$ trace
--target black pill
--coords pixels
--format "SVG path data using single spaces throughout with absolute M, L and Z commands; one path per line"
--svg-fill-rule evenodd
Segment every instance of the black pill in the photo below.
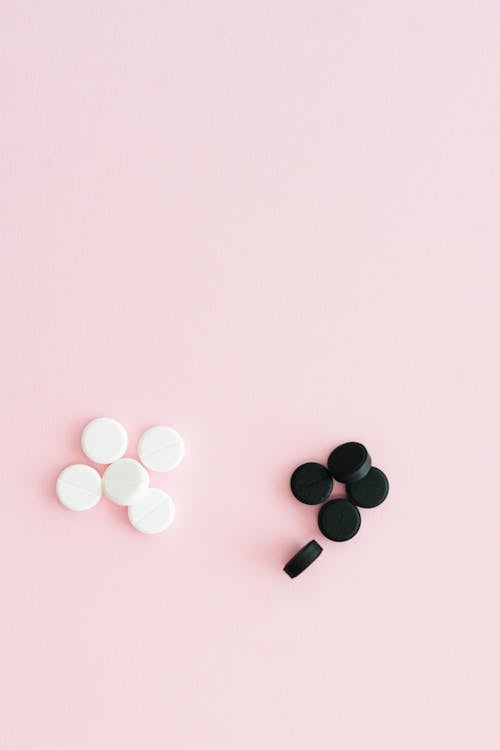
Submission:
M 318 515 L 318 524 L 321 531 L 328 539 L 339 542 L 348 540 L 355 536 L 360 527 L 361 521 L 360 513 L 355 505 L 345 498 L 334 499 L 324 504 L 321 508 Z
M 371 467 L 371 459 L 366 448 L 362 444 L 355 442 L 349 442 L 341 445 L 334 449 L 330 455 L 328 461 L 328 467 L 336 480 L 342 483 L 348 483 L 358 481 L 366 475 Z
M 297 499 L 302 502 L 309 505 L 315 505 L 323 502 L 329 498 L 332 492 L 334 482 L 331 472 L 324 466 L 318 463 L 310 462 L 300 466 L 293 472 L 290 483 L 292 492 Z
M 297 576 L 301 573 L 318 558 L 322 551 L 322 547 L 314 540 L 312 540 L 302 548 L 288 561 L 284 567 L 284 570 L 291 579 Z
M 381 504 L 387 497 L 389 490 L 389 483 L 385 474 L 378 468 L 372 467 L 364 478 L 356 482 L 349 483 L 346 488 L 349 499 L 356 505 L 365 508 L 372 508 Z

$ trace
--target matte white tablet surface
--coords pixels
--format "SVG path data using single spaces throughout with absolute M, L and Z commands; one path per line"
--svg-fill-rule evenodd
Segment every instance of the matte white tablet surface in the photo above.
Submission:
M 99 502 L 102 492 L 102 482 L 99 473 L 93 468 L 84 464 L 76 464 L 66 467 L 59 475 L 56 484 L 56 493 L 58 498 L 63 505 L 70 510 L 81 511 L 89 509 L 93 507 Z
M 142 465 L 136 460 L 129 458 L 123 458 L 114 462 L 105 470 L 102 481 L 104 494 L 111 500 L 119 505 L 130 505 L 141 500 L 149 486 L 149 475 Z
M 165 530 L 172 524 L 175 514 L 175 506 L 173 500 L 163 490 L 156 488 L 149 488 L 141 501 L 128 508 L 128 513 L 129 519 L 134 528 L 143 533 L 150 534 L 154 534 L 159 533 Z
M 138 452 L 141 460 L 145 466 L 154 471 L 161 472 L 166 472 L 176 467 L 182 460 L 184 456 L 184 442 L 181 436 L 174 429 L 167 426 L 154 426 L 144 432 L 139 441 L 138 448 Z
M 82 450 L 88 458 L 97 463 L 104 464 L 109 464 L 123 456 L 127 450 L 128 444 L 128 436 L 126 430 L 119 422 L 114 419 L 106 417 L 101 417 L 93 420 L 86 425 L 82 433 L 81 440 Z

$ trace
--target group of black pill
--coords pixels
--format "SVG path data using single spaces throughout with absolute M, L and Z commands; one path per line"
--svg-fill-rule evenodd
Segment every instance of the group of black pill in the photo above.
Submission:
M 359 530 L 361 523 L 361 518 L 358 507 L 371 508 L 378 506 L 386 499 L 389 491 L 389 484 L 386 475 L 379 469 L 372 466 L 371 458 L 365 446 L 357 442 L 347 442 L 334 449 L 328 458 L 327 467 L 319 463 L 309 462 L 301 465 L 293 472 L 290 484 L 293 495 L 301 502 L 310 505 L 321 505 L 318 515 L 318 526 L 323 535 L 333 541 L 342 542 L 353 538 Z M 286 563 L 284 570 L 290 578 L 296 577 L 317 559 L 322 551 L 322 547 L 313 539 L 302 548 Z M 335 481 L 345 485 L 346 497 L 330 499 Z

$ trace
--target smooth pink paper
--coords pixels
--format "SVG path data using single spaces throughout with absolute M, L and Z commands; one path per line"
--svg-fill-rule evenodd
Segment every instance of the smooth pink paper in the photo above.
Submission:
M 327 2 L 322 0 L 229 2 L 3 0 L 0 10 L 0 209 L 2 365 L 1 369 L 0 746 L 3 750 L 320 750 L 498 750 L 500 444 L 499 7 L 497 2 Z M 124 510 L 104 501 L 91 512 L 71 514 L 55 500 L 54 479 L 65 464 L 83 460 L 78 439 L 86 420 L 111 415 L 127 425 L 133 457 L 141 430 L 155 423 L 171 424 L 187 439 L 187 457 L 180 469 L 152 480 L 176 499 L 177 521 L 165 535 L 149 539 L 130 528 Z M 363 512 L 360 534 L 349 544 L 324 543 L 324 554 L 305 575 L 291 582 L 280 569 L 297 548 L 318 534 L 314 509 L 296 503 L 287 487 L 292 469 L 305 460 L 325 461 L 332 447 L 349 438 L 364 441 L 391 481 L 391 496 L 381 508 Z

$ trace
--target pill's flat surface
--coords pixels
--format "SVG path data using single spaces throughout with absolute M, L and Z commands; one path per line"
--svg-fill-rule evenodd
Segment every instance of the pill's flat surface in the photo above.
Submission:
M 349 442 L 341 445 L 334 449 L 330 455 L 328 461 L 328 467 L 336 480 L 342 483 L 354 482 L 363 478 L 368 472 L 371 466 L 371 459 L 365 446 L 356 442 Z
M 59 500 L 65 507 L 71 510 L 80 511 L 86 510 L 92 508 L 99 502 L 102 492 L 102 482 L 99 473 L 93 468 L 84 464 L 76 464 L 66 467 L 59 475 L 56 484 L 56 493 Z
M 349 500 L 342 498 L 332 500 L 324 504 L 321 508 L 318 515 L 318 524 L 321 531 L 328 539 L 339 542 L 349 540 L 358 532 L 361 522 L 360 514 L 356 506 L 352 504 Z
M 321 464 L 313 462 L 309 462 L 301 465 L 293 472 L 290 483 L 292 492 L 297 499 L 306 504 L 313 505 L 321 503 L 329 498 L 333 489 L 333 478 L 331 472 Z
M 117 504 L 127 506 L 139 501 L 143 498 L 149 485 L 149 475 L 142 465 L 136 460 L 128 458 L 123 458 L 114 462 L 105 470 L 102 481 L 104 494 L 111 500 Z
M 161 489 L 155 488 L 149 488 L 141 501 L 133 505 L 128 508 L 128 516 L 131 523 L 135 529 L 143 533 L 150 534 L 155 534 L 165 531 L 173 522 L 175 515 L 175 506 L 171 497 Z
M 104 464 L 109 464 L 123 456 L 127 450 L 128 444 L 128 436 L 124 427 L 117 421 L 111 418 L 105 417 L 101 417 L 93 420 L 86 425 L 82 433 L 81 440 L 82 450 L 88 458 L 97 463 Z
M 356 482 L 348 484 L 346 487 L 348 498 L 356 505 L 365 508 L 372 508 L 381 504 L 387 497 L 389 490 L 389 483 L 386 475 L 378 468 L 372 467 L 366 476 L 362 479 Z
M 294 578 L 304 571 L 308 567 L 318 558 L 322 551 L 322 547 L 314 540 L 312 540 L 297 552 L 286 564 L 283 570 L 290 578 Z
M 145 431 L 139 440 L 138 451 L 141 460 L 145 466 L 154 471 L 161 472 L 166 472 L 176 467 L 182 460 L 184 456 L 184 441 L 177 431 L 167 426 L 154 426 Z

